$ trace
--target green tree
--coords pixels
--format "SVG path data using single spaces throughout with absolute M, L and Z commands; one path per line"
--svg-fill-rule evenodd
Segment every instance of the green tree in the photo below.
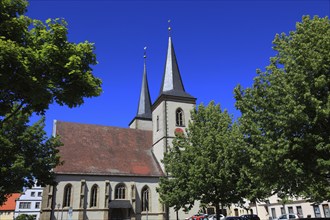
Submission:
M 48 19 L 45 24 L 38 20 L 34 20 L 24 15 L 27 9 L 27 1 L 23 0 L 2 0 L 0 3 L 0 125 L 4 123 L 7 119 L 21 110 L 25 112 L 34 112 L 38 114 L 44 113 L 51 103 L 55 102 L 61 105 L 66 105 L 70 107 L 76 107 L 84 103 L 84 97 L 92 97 L 100 95 L 101 89 L 101 80 L 93 76 L 91 66 L 97 63 L 95 54 L 93 52 L 95 46 L 91 43 L 87 42 L 77 44 L 69 42 L 67 38 L 68 29 L 65 20 L 61 19 Z
M 328 200 L 330 196 L 330 95 L 330 23 L 328 17 L 320 18 L 316 16 L 312 19 L 308 16 L 304 16 L 301 23 L 296 23 L 296 30 L 291 32 L 287 35 L 283 33 L 276 36 L 273 42 L 273 48 L 278 54 L 270 59 L 270 63 L 264 72 L 257 70 L 257 75 L 251 88 L 243 89 L 239 86 L 235 88 L 236 107 L 243 113 L 240 120 L 245 139 L 252 157 L 250 174 L 254 174 L 260 183 L 271 189 L 274 193 L 305 196 L 317 201 Z
M 173 147 L 169 149 L 168 153 L 164 155 L 164 159 L 163 161 L 165 165 L 166 171 L 170 176 L 163 177 L 160 179 L 159 188 L 157 188 L 158 193 L 159 191 L 161 201 L 168 207 L 173 207 L 177 214 L 180 209 L 189 210 L 193 206 L 194 202 L 194 198 L 191 191 L 187 186 L 188 185 L 189 173 L 188 174 L 189 164 L 192 162 L 193 158 L 187 157 L 187 155 L 183 153 L 182 149 L 186 148 L 187 141 L 182 133 L 177 133 L 176 137 L 173 141 Z M 177 178 L 178 175 L 181 178 Z
M 233 122 L 231 117 L 227 111 L 221 111 L 220 106 L 211 102 L 208 106 L 200 105 L 191 114 L 191 120 L 186 131 L 186 136 L 177 136 L 174 141 L 171 150 L 165 155 L 164 164 L 171 178 L 165 181 L 161 180 L 160 188 L 170 188 L 170 194 L 164 190 L 160 190 L 161 198 L 168 198 L 172 201 L 176 201 L 172 205 L 188 204 L 192 204 L 192 201 L 199 200 L 205 204 L 211 204 L 215 206 L 217 215 L 220 215 L 220 205 L 225 206 L 235 203 L 242 202 L 244 196 L 238 188 L 240 180 L 240 170 L 244 162 L 247 158 L 244 152 L 244 142 L 238 126 Z
M 1 148 L 0 163 L 1 164 L 0 171 L 0 205 L 6 200 L 6 195 L 12 193 L 20 191 L 25 187 L 32 187 L 35 183 L 37 177 L 37 182 L 39 185 L 54 184 L 54 174 L 52 170 L 54 167 L 60 164 L 60 160 L 57 147 L 61 145 L 59 139 L 54 137 L 48 138 L 44 130 L 44 117 L 34 124 L 30 126 L 29 123 L 30 114 L 19 112 L 6 121 L 0 128 L 0 144 Z
M 20 214 L 22 215 L 18 215 L 15 219 L 16 220 L 35 220 L 34 216 L 25 214 Z
M 51 103 L 56 103 L 70 107 L 75 107 L 84 103 L 84 98 L 98 96 L 101 92 L 101 80 L 93 76 L 91 66 L 97 63 L 93 44 L 88 42 L 78 43 L 69 42 L 67 38 L 68 30 L 65 20 L 61 19 L 48 19 L 45 23 L 41 21 L 32 19 L 24 15 L 27 9 L 28 2 L 24 0 L 0 0 L 0 153 L 0 205 L 5 199 L 5 195 L 21 190 L 23 186 L 33 186 L 37 178 L 39 184 L 48 184 L 53 183 L 53 174 L 51 170 L 60 162 L 56 154 L 57 148 L 60 144 L 56 138 L 47 138 L 43 131 L 44 119 L 31 126 L 27 125 L 32 114 L 43 115 Z

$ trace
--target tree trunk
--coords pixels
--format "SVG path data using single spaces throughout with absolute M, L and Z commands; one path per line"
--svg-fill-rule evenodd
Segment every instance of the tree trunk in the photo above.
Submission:
M 220 206 L 218 201 L 215 205 L 216 211 L 216 219 L 219 220 L 220 220 Z

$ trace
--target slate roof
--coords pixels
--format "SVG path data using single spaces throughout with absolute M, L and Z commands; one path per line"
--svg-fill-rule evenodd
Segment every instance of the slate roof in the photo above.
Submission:
M 143 130 L 86 124 L 72 123 L 69 122 L 55 121 L 56 130 L 56 134 L 60 135 L 61 142 L 65 145 L 59 148 L 61 158 L 64 162 L 64 164 L 55 168 L 54 171 L 59 174 L 79 174 L 102 175 L 140 176 L 162 176 L 163 174 L 160 167 L 155 158 L 152 152 L 152 132 Z
M 1 206 L 0 207 L 0 211 L 14 211 L 16 206 L 16 200 L 20 197 L 21 193 L 14 193 L 7 196 L 7 201 Z
M 169 36 L 167 53 L 165 67 L 162 83 L 159 96 L 163 95 L 161 94 L 168 95 L 182 97 L 191 98 L 196 99 L 185 91 L 181 76 L 178 65 L 175 53 L 174 48 L 171 37 Z
M 151 103 L 150 93 L 149 90 L 147 77 L 146 62 L 146 54 L 144 57 L 144 67 L 142 83 L 139 101 L 137 114 L 136 117 L 141 118 L 148 119 L 152 120 Z

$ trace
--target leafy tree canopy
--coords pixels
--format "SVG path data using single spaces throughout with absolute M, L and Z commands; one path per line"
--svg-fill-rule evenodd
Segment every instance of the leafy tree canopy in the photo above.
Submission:
M 191 120 L 186 131 L 186 135 L 177 135 L 173 142 L 173 146 L 165 156 L 164 161 L 165 169 L 169 175 L 168 179 L 162 179 L 160 185 L 160 194 L 163 201 L 169 201 L 169 205 L 176 206 L 188 204 L 192 205 L 194 200 L 199 200 L 205 204 L 211 204 L 215 206 L 217 214 L 219 214 L 220 208 L 220 204 L 224 206 L 243 201 L 245 191 L 241 191 L 238 186 L 241 181 L 240 172 L 243 163 L 249 159 L 244 152 L 244 142 L 238 126 L 232 123 L 232 119 L 227 111 L 221 111 L 220 106 L 211 102 L 208 106 L 200 105 L 191 114 Z
M 17 220 L 34 220 L 35 219 L 33 215 L 22 214 L 18 216 L 14 219 Z
M 59 139 L 54 137 L 48 138 L 44 130 L 44 117 L 30 127 L 29 123 L 30 114 L 19 112 L 4 123 L 0 128 L 0 144 L 1 148 L 0 163 L 1 164 L 0 171 L 0 205 L 6 200 L 6 194 L 8 194 L 20 191 L 25 187 L 32 187 L 35 183 L 37 178 L 37 185 L 54 184 L 54 174 L 52 170 L 55 167 L 60 164 L 60 160 L 57 147 L 61 145 Z
M 194 196 L 191 189 L 187 188 L 189 176 L 189 164 L 192 162 L 193 158 L 187 157 L 187 155 L 182 152 L 182 149 L 186 149 L 187 145 L 186 139 L 182 133 L 177 133 L 176 137 L 173 141 L 173 147 L 169 149 L 168 153 L 164 155 L 164 163 L 166 171 L 171 176 L 167 177 L 162 177 L 160 180 L 158 191 L 160 195 L 161 201 L 169 207 L 173 207 L 177 211 L 181 208 L 188 210 L 193 206 L 194 202 Z
M 273 42 L 273 48 L 278 54 L 270 59 L 270 63 L 264 72 L 257 70 L 257 75 L 251 88 L 243 89 L 239 86 L 235 88 L 236 107 L 243 113 L 240 119 L 245 139 L 253 156 L 251 174 L 258 174 L 259 181 L 270 188 L 276 193 L 291 195 L 301 195 L 319 201 L 330 199 L 330 92 L 330 23 L 328 17 L 320 18 L 316 16 L 312 19 L 308 16 L 304 16 L 301 22 L 296 24 L 296 30 L 287 34 L 277 34 Z
M 97 63 L 95 54 L 93 52 L 95 46 L 91 43 L 87 42 L 77 44 L 68 41 L 67 36 L 68 31 L 66 22 L 62 19 L 48 19 L 45 24 L 39 20 L 32 19 L 24 15 L 27 9 L 27 1 L 23 0 L 4 0 L 0 2 L 0 123 L 7 120 L 5 116 L 10 117 L 18 111 L 33 112 L 40 114 L 44 113 L 51 103 L 55 102 L 61 105 L 66 105 L 70 107 L 76 107 L 84 103 L 83 97 L 92 97 L 100 95 L 101 89 L 101 80 L 93 76 L 91 66 Z
M 29 127 L 29 118 L 34 113 L 43 115 L 51 103 L 75 107 L 84 103 L 84 98 L 98 96 L 101 92 L 101 80 L 93 75 L 91 66 L 97 63 L 93 44 L 88 42 L 78 43 L 69 42 L 67 36 L 68 32 L 67 23 L 62 19 L 48 19 L 45 23 L 28 17 L 24 15 L 27 9 L 28 2 L 24 0 L 0 0 L 0 153 L 0 205 L 5 199 L 5 195 L 22 190 L 23 186 L 33 186 L 37 178 L 39 184 L 52 184 L 54 180 L 52 169 L 60 163 L 57 153 L 57 148 L 60 144 L 57 138 L 47 138 L 44 130 L 44 119 Z

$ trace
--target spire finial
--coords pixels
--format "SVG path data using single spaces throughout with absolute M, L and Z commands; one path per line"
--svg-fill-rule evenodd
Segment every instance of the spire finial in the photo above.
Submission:
M 144 50 L 144 57 L 143 55 L 144 59 L 146 59 L 147 55 L 146 57 L 146 53 L 147 47 L 145 45 Z
M 171 36 L 171 20 L 169 18 L 168 23 L 168 28 L 169 36 Z

